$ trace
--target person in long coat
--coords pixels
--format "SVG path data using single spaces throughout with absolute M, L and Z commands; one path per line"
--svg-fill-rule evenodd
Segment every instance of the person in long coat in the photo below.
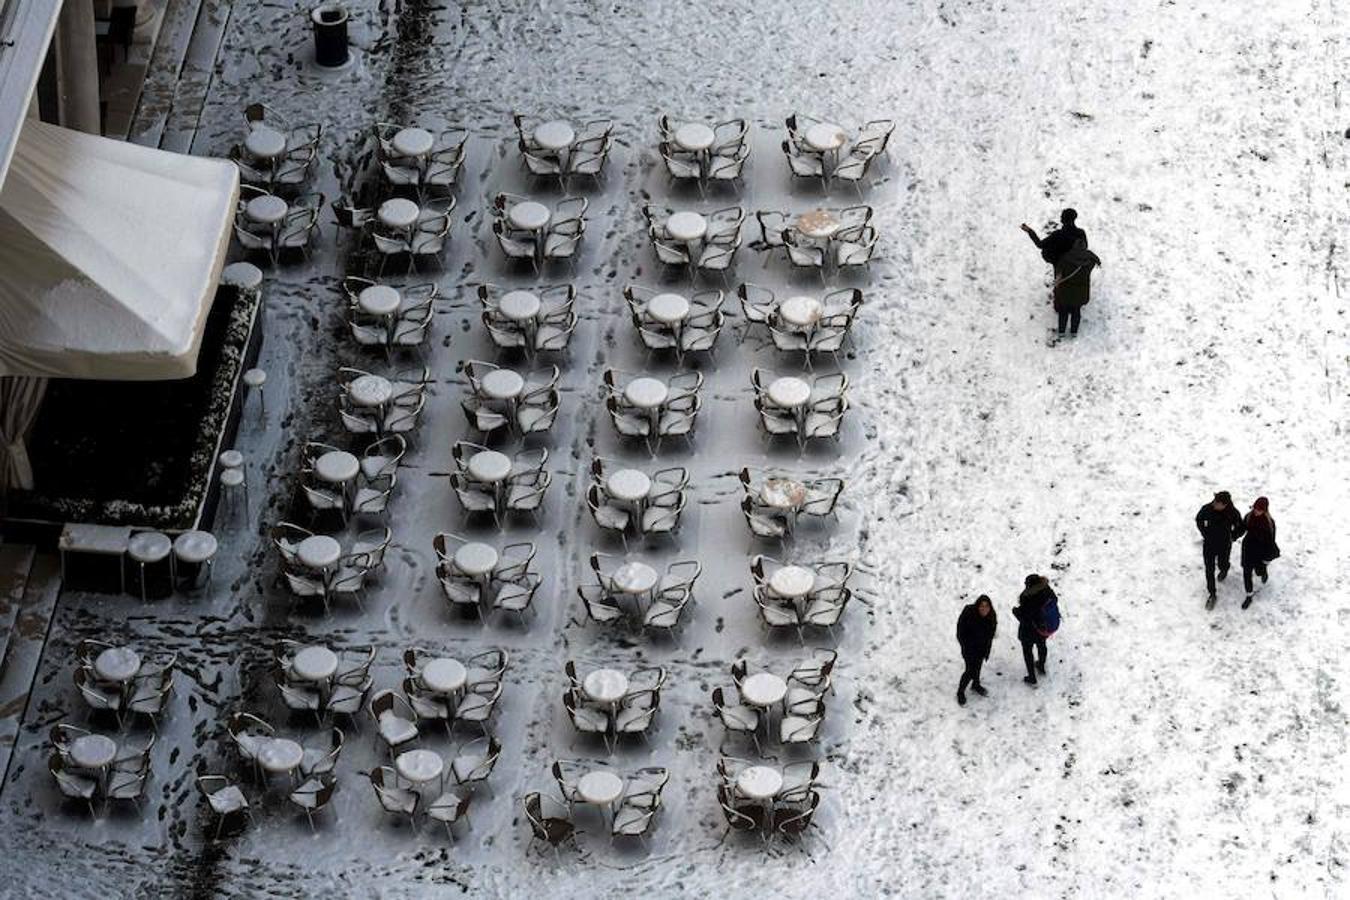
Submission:
M 1243 572 L 1243 579 L 1246 596 L 1241 608 L 1246 609 L 1252 604 L 1253 586 L 1253 572 L 1261 578 L 1262 584 L 1268 581 L 1267 563 L 1279 557 L 1280 553 L 1276 540 L 1276 526 L 1273 517 L 1269 514 L 1268 499 L 1263 496 L 1257 498 L 1252 508 L 1243 519 L 1244 532 L 1240 556 Z
M 1228 490 L 1215 493 L 1213 500 L 1200 508 L 1195 520 L 1198 529 L 1202 536 L 1202 549 L 1208 593 L 1207 608 L 1213 608 L 1216 598 L 1216 566 L 1218 580 L 1224 580 L 1229 570 L 1232 542 L 1244 533 L 1243 517 L 1237 512 Z
M 957 692 L 958 704 L 966 705 L 966 688 L 968 687 L 980 696 L 986 696 L 988 692 L 980 683 L 981 666 L 989 657 L 997 627 L 997 616 L 990 598 L 986 595 L 980 595 L 974 602 L 965 606 L 958 617 L 956 632 L 964 665 Z
M 1025 579 L 1023 592 L 1019 596 L 1019 601 L 1012 611 L 1019 623 L 1018 634 L 1027 673 L 1023 680 L 1030 685 L 1037 685 L 1037 671 L 1043 676 L 1046 672 L 1047 646 L 1045 637 L 1039 629 L 1042 619 L 1042 609 L 1056 596 L 1047 579 L 1037 574 L 1030 574 Z M 1033 664 L 1033 647 L 1036 651 L 1036 658 Z
M 1082 307 L 1090 300 L 1090 278 L 1092 269 L 1101 266 L 1101 260 L 1089 250 L 1086 233 L 1076 225 L 1077 211 L 1067 207 L 1061 213 L 1061 227 L 1041 238 L 1030 226 L 1024 223 L 1020 226 L 1040 251 L 1043 259 L 1052 265 L 1054 274 L 1053 306 L 1058 318 L 1057 327 L 1058 334 L 1063 335 L 1067 326 L 1071 334 L 1076 335 L 1080 324 Z

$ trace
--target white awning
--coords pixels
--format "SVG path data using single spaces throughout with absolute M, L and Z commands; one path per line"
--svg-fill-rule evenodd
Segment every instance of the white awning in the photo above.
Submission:
M 0 374 L 123 380 L 159 380 L 193 375 L 203 330 L 230 240 L 238 190 L 237 170 L 229 162 L 175 154 L 85 134 L 28 119 L 0 191 Z

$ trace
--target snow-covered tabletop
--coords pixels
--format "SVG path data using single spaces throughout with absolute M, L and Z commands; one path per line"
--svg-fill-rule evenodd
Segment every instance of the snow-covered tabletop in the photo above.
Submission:
M 690 211 L 680 211 L 671 215 L 666 222 L 666 230 L 673 239 L 686 242 L 694 242 L 703 238 L 707 230 L 707 222 L 704 216 L 698 213 Z
M 360 463 L 356 456 L 346 451 L 338 450 L 325 452 L 314 461 L 314 473 L 318 479 L 330 484 L 345 484 L 355 479 L 360 471 Z
M 606 489 L 610 496 L 618 500 L 630 502 L 635 502 L 646 498 L 651 488 L 651 481 L 649 476 L 637 469 L 626 468 L 617 470 L 606 478 Z
M 428 661 L 423 668 L 420 677 L 422 682 L 429 690 L 438 694 L 449 695 L 457 693 L 464 685 L 467 679 L 467 670 L 461 662 L 453 658 L 441 657 Z
M 659 575 L 654 568 L 641 561 L 631 561 L 623 564 L 614 571 L 611 577 L 611 582 L 614 589 L 626 594 L 644 594 L 654 589 L 659 580 Z
M 827 239 L 833 236 L 842 226 L 842 222 L 834 212 L 826 209 L 815 209 L 802 214 L 796 221 L 795 226 L 797 231 L 807 237 L 815 239 Z
M 753 765 L 745 768 L 737 776 L 736 783 L 738 791 L 747 798 L 761 800 L 771 799 L 782 789 L 783 777 L 781 771 L 773 767 L 761 765 Z
M 176 558 L 180 561 L 191 564 L 198 564 L 214 558 L 219 546 L 217 538 L 209 532 L 198 530 L 190 530 L 180 534 L 173 542 L 173 547 Z
M 690 301 L 680 294 L 670 293 L 660 293 L 650 299 L 647 304 L 646 310 L 648 315 L 654 320 L 661 323 L 671 325 L 682 322 L 688 317 L 690 310 Z
M 628 691 L 629 681 L 628 676 L 619 670 L 604 668 L 591 671 L 586 675 L 582 683 L 583 691 L 589 699 L 601 704 L 614 704 L 621 700 Z
M 414 785 L 420 785 L 438 779 L 444 771 L 444 762 L 441 756 L 431 750 L 421 749 L 412 749 L 399 754 L 395 761 L 395 767 L 400 777 Z
M 540 124 L 534 129 L 533 136 L 535 142 L 544 149 L 556 151 L 568 148 L 575 138 L 575 132 L 571 124 L 564 120 L 552 120 Z
M 137 652 L 127 647 L 111 647 L 102 651 L 94 660 L 94 670 L 100 679 L 110 682 L 124 682 L 130 680 L 139 670 L 142 661 Z
M 778 406 L 789 409 L 801 406 L 808 402 L 811 392 L 810 384 L 804 380 L 793 376 L 786 376 L 775 379 L 768 387 L 767 392 L 768 398 Z
M 799 507 L 805 500 L 807 487 L 802 482 L 785 478 L 768 478 L 763 483 L 759 492 L 760 498 L 766 505 L 779 509 L 791 509 Z
M 644 376 L 633 379 L 625 387 L 623 392 L 626 400 L 633 406 L 638 408 L 649 409 L 660 407 L 667 400 L 669 393 L 668 385 L 658 379 Z
M 282 773 L 291 772 L 303 762 L 304 753 L 303 747 L 295 741 L 287 738 L 271 737 L 264 737 L 259 739 L 256 755 L 256 759 L 261 768 L 270 773 Z
M 761 708 L 771 707 L 782 701 L 786 694 L 787 684 L 783 678 L 770 672 L 758 672 L 742 680 L 739 691 L 742 697 L 749 705 Z
M 840 126 L 828 123 L 818 123 L 808 127 L 804 135 L 804 139 L 807 145 L 817 151 L 826 152 L 838 150 L 848 140 L 845 132 Z
M 353 379 L 348 385 L 348 395 L 356 405 L 368 408 L 381 406 L 389 401 L 392 396 L 393 386 L 389 379 L 379 375 L 371 374 L 365 374 Z
M 246 205 L 246 216 L 251 220 L 260 224 L 273 225 L 282 221 L 286 216 L 288 209 L 288 205 L 282 198 L 272 195 L 262 195 L 249 200 Z
M 521 230 L 537 231 L 546 227 L 551 219 L 552 214 L 548 207 L 536 201 L 522 201 L 512 206 L 508 212 L 508 219 L 513 226 Z
M 778 569 L 771 574 L 768 580 L 769 586 L 775 594 L 781 597 L 794 599 L 803 597 L 810 593 L 815 584 L 815 575 L 813 571 L 805 567 L 789 565 Z
M 397 312 L 401 302 L 401 297 L 398 290 L 388 285 L 376 284 L 362 289 L 358 295 L 358 305 L 361 310 L 371 315 L 380 316 L 392 315 Z
M 127 555 L 131 560 L 141 563 L 155 563 L 167 558 L 172 549 L 172 541 L 164 533 L 149 531 L 136 533 L 130 538 L 127 548 Z
M 117 748 L 116 742 L 107 736 L 99 734 L 88 734 L 77 737 L 70 745 L 69 754 L 71 761 L 79 767 L 89 769 L 101 769 L 111 764 L 116 756 Z
M 622 794 L 624 786 L 623 779 L 609 771 L 600 770 L 589 772 L 577 781 L 577 793 L 587 803 L 607 807 L 617 801 Z
M 474 541 L 462 544 L 456 550 L 453 557 L 454 564 L 457 569 L 466 575 L 477 577 L 485 576 L 491 573 L 497 565 L 499 558 L 498 551 L 489 544 Z
M 707 150 L 711 147 L 715 139 L 714 129 L 703 123 L 686 123 L 677 127 L 674 133 L 674 142 L 683 149 L 695 152 Z
M 300 542 L 296 550 L 297 557 L 303 565 L 313 569 L 325 569 L 337 563 L 341 556 L 341 547 L 338 541 L 329 535 L 311 535 Z
M 309 645 L 298 650 L 291 662 L 291 671 L 296 678 L 304 681 L 317 682 L 327 681 L 335 675 L 339 661 L 336 653 L 326 646 L 320 645 Z
M 270 160 L 283 154 L 286 150 L 287 140 L 285 134 L 266 125 L 259 124 L 252 127 L 245 139 L 245 147 L 251 156 L 261 160 Z
M 395 134 L 392 140 L 392 144 L 395 151 L 403 156 L 416 157 L 424 156 L 432 151 L 434 144 L 434 137 L 429 131 L 415 127 L 402 128 Z
M 804 295 L 796 295 L 786 299 L 778 306 L 778 313 L 781 320 L 790 325 L 800 328 L 807 328 L 816 324 L 823 313 L 824 307 L 821 301 L 813 297 Z
M 485 450 L 477 453 L 469 459 L 466 467 L 468 474 L 478 481 L 486 483 L 495 483 L 503 481 L 509 476 L 511 469 L 511 459 L 498 451 Z
M 404 229 L 411 228 L 417 221 L 420 211 L 418 205 L 412 201 L 405 198 L 393 198 L 383 202 L 378 209 L 377 216 L 382 224 L 393 229 Z
M 525 385 L 524 378 L 512 369 L 493 369 L 483 376 L 480 382 L 483 393 L 488 398 L 500 400 L 514 399 L 519 396 Z
M 535 318 L 539 313 L 541 306 L 541 301 L 538 295 L 532 292 L 523 290 L 513 290 L 503 295 L 498 302 L 498 311 L 505 317 L 514 321 L 527 321 Z

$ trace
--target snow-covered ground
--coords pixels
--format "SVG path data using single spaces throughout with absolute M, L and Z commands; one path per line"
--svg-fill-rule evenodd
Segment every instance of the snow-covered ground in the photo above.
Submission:
M 216 591 L 204 599 L 139 605 L 124 597 L 65 596 L 0 814 L 6 892 L 15 896 L 276 895 L 416 896 L 455 887 L 472 896 L 593 896 L 641 889 L 654 896 L 1007 896 L 1339 896 L 1346 891 L 1345 646 L 1350 625 L 1345 558 L 1347 333 L 1340 288 L 1346 155 L 1339 78 L 1347 63 L 1345 12 L 1329 0 L 1277 3 L 788 2 L 468 3 L 461 10 L 409 1 L 399 17 L 358 7 L 360 66 L 338 79 L 310 72 L 306 23 L 291 7 L 238 0 L 195 152 L 221 154 L 239 137 L 241 107 L 254 99 L 329 127 L 320 187 L 332 196 L 350 175 L 358 137 L 375 119 L 464 123 L 475 131 L 437 318 L 436 387 L 394 515 L 398 552 L 364 615 L 293 616 L 272 579 L 274 561 L 257 533 L 229 525 Z M 785 670 L 803 651 L 761 635 L 748 596 L 750 543 L 736 507 L 735 468 L 797 461 L 758 442 L 746 381 L 752 365 L 792 369 L 769 351 L 728 344 L 705 370 L 709 396 L 697 448 L 662 455 L 691 468 L 698 502 L 678 540 L 649 554 L 704 562 L 700 609 L 677 643 L 617 640 L 581 623 L 573 591 L 598 540 L 579 493 L 592 454 L 622 455 L 599 403 L 599 372 L 642 366 L 618 287 L 656 279 L 637 211 L 645 196 L 698 203 L 653 172 L 656 116 L 745 116 L 755 124 L 746 207 L 803 209 L 821 204 L 818 192 L 791 187 L 777 143 L 793 109 L 850 124 L 885 114 L 899 120 L 890 165 L 868 189 L 887 257 L 872 268 L 850 373 L 855 404 L 839 449 L 808 454 L 801 467 L 850 478 L 842 522 L 801 542 L 804 557 L 852 556 L 872 571 L 840 637 L 840 685 L 822 745 L 829 785 L 818 831 L 800 850 L 723 839 L 711 772 L 722 737 L 706 698 L 736 656 Z M 531 280 L 504 274 L 482 214 L 493 192 L 525 189 L 508 144 L 511 111 L 614 119 L 619 139 L 607 184 L 594 192 L 578 284 L 584 316 L 564 380 L 567 415 L 550 441 L 556 482 L 541 529 L 517 525 L 511 537 L 539 534 L 548 588 L 540 617 L 526 631 L 449 622 L 431 574 L 430 535 L 463 526 L 445 479 L 449 443 L 465 435 L 454 362 L 488 353 L 460 283 Z M 280 718 L 264 665 L 273 642 L 302 634 L 381 647 L 380 684 L 395 683 L 402 646 L 509 647 L 515 658 L 497 730 L 508 750 L 460 843 L 387 822 L 358 772 L 378 761 L 368 724 L 344 753 L 336 813 L 317 834 L 258 791 L 259 826 L 210 847 L 189 775 L 230 769 L 219 725 L 235 707 Z M 615 766 L 670 765 L 668 804 L 648 852 L 583 835 L 580 853 L 527 857 L 518 796 L 548 787 L 552 759 L 595 754 L 573 740 L 559 703 L 564 657 L 587 664 L 661 662 L 672 674 L 653 747 L 621 750 Z M 61 805 L 45 769 L 45 728 L 82 715 L 69 680 L 74 640 L 103 632 L 182 652 L 184 675 L 161 737 L 148 811 L 91 823 Z M 262 529 L 287 508 L 297 440 L 333 432 L 332 369 L 357 358 L 342 341 L 335 280 L 342 272 L 330 227 L 312 267 L 285 267 L 267 281 L 269 422 L 242 430 Z M 1216 490 L 1271 498 L 1284 556 L 1245 613 L 1236 569 L 1207 614 L 1194 511 Z M 1104 263 L 1079 338 L 1050 349 L 1045 266 L 1016 225 L 1040 225 L 1072 204 Z M 1041 686 L 1024 686 L 1010 608 L 1028 571 L 1050 576 L 1066 613 Z M 1003 622 L 985 680 L 992 694 L 957 708 L 954 618 L 981 591 L 993 596 Z M 744 252 L 735 277 L 784 288 L 789 274 Z

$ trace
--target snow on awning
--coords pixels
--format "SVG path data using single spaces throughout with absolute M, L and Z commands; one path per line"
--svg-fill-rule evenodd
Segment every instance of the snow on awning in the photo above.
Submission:
M 88 135 L 28 119 L 0 192 L 0 374 L 120 380 L 163 380 L 192 376 L 203 331 L 230 240 L 238 188 L 237 170 L 229 162 L 181 155 Z

